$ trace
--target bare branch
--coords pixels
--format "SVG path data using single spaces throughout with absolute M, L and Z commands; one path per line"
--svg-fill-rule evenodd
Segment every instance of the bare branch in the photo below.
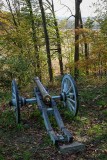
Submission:
M 75 17 L 75 15 L 72 15 L 68 17 L 67 19 L 68 21 L 71 17 Z
M 71 14 L 69 18 L 67 18 L 67 20 L 71 17 L 73 16 L 74 17 L 76 16 L 74 15 L 73 14 L 70 8 L 66 5 L 61 3 L 61 0 L 60 0 L 60 4 L 67 8 L 70 12 Z

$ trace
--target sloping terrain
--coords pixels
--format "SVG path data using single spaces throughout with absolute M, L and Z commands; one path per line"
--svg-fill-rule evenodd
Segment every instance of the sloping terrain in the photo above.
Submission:
M 83 153 L 66 154 L 62 155 L 59 151 L 52 143 L 49 136 L 47 135 L 43 120 L 38 110 L 36 105 L 31 105 L 23 107 L 21 110 L 22 123 L 18 125 L 15 124 L 15 118 L 12 110 L 7 104 L 9 99 L 7 95 L 2 95 L 0 107 L 0 160 L 106 160 L 107 158 L 107 84 L 105 83 L 99 85 L 86 84 L 82 83 L 78 85 L 79 93 L 80 104 L 79 111 L 77 117 L 73 118 L 69 112 L 67 112 L 67 109 L 60 109 L 60 103 L 58 107 L 60 110 L 61 115 L 64 121 L 65 126 L 72 132 L 75 140 L 83 143 L 86 145 L 86 149 Z M 54 127 L 57 127 L 53 119 L 51 119 Z M 51 92 L 58 92 L 56 91 L 51 88 Z

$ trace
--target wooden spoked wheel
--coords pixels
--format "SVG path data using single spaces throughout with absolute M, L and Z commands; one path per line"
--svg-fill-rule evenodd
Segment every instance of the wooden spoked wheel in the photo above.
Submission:
M 12 83 L 12 101 L 15 103 L 13 103 L 16 120 L 16 123 L 20 123 L 20 108 L 19 95 L 17 85 L 15 80 L 13 80 Z
M 74 80 L 71 75 L 67 74 L 63 77 L 61 87 L 61 92 L 64 98 L 63 97 L 63 102 L 64 106 L 68 107 L 70 111 L 71 111 L 74 116 L 76 116 L 78 111 L 78 105 L 79 107 L 78 100 L 78 93 L 76 85 Z

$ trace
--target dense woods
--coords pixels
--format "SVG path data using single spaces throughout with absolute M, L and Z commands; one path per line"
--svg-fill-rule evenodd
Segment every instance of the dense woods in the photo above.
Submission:
M 99 2 L 93 4 L 96 8 L 97 16 L 95 17 L 86 18 L 82 20 L 81 9 L 80 10 L 82 1 L 75 0 L 75 11 L 74 20 L 71 20 L 72 28 L 67 29 L 66 26 L 69 20 L 57 20 L 54 9 L 54 0 L 50 1 L 24 0 L 16 0 L 12 1 L 10 0 L 6 0 L 1 3 L 0 18 L 0 51 L 1 49 L 0 63 L 1 67 L 0 68 L 1 73 L 0 80 L 1 85 L 8 85 L 13 78 L 17 78 L 20 83 L 25 84 L 29 82 L 30 78 L 36 75 L 43 79 L 47 77 L 51 81 L 53 81 L 56 74 L 56 68 L 54 68 L 54 62 L 58 67 L 57 69 L 59 74 L 63 75 L 63 73 L 70 73 L 74 74 L 75 80 L 82 76 L 88 76 L 86 75 L 95 76 L 100 76 L 98 77 L 106 76 L 107 61 L 106 60 L 107 45 L 106 29 L 107 25 L 106 14 L 106 9 L 107 5 L 105 0 L 101 8 L 99 8 Z M 56 63 L 56 59 L 58 59 L 60 63 Z M 96 24 L 98 27 L 95 28 Z

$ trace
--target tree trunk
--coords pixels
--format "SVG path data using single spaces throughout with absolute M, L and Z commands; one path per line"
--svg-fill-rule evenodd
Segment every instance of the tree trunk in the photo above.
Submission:
M 58 54 L 59 62 L 60 70 L 60 74 L 63 75 L 63 65 L 62 58 L 61 45 L 60 37 L 58 25 L 55 14 L 54 7 L 53 0 L 52 1 L 52 12 L 54 19 L 54 23 L 56 32 L 57 42 L 57 46 Z
M 49 39 L 46 23 L 46 19 L 45 12 L 43 7 L 43 3 L 42 0 L 39 0 L 39 4 L 41 12 L 43 25 L 44 32 L 46 45 L 47 57 L 48 69 L 50 82 L 53 81 L 53 78 L 52 65 L 50 52 L 50 48 Z
M 77 31 L 79 28 L 79 19 L 80 7 L 80 3 L 83 1 L 81 0 L 75 0 L 75 48 L 74 61 L 75 65 L 74 70 L 74 74 L 75 80 L 77 80 L 79 75 L 79 69 L 78 65 L 79 57 L 79 33 L 77 33 Z
M 82 35 L 84 39 L 84 43 L 85 53 L 86 67 L 86 75 L 89 75 L 89 68 L 87 62 L 89 58 L 89 54 L 88 45 L 86 41 L 86 37 L 84 33 Z M 83 30 L 83 24 L 81 14 L 81 10 L 80 12 L 80 26 Z
M 35 68 L 36 66 L 35 71 L 36 73 L 34 74 L 36 74 L 41 78 L 40 62 L 39 53 L 37 42 L 37 37 L 35 27 L 33 14 L 31 2 L 30 0 L 26 0 L 27 4 L 29 8 L 30 14 L 30 18 L 32 30 L 32 38 L 34 46 L 35 53 L 36 59 L 36 63 Z
M 15 18 L 11 7 L 10 0 L 6 0 L 8 6 L 12 16 L 13 22 L 16 27 L 18 27 L 17 23 Z

